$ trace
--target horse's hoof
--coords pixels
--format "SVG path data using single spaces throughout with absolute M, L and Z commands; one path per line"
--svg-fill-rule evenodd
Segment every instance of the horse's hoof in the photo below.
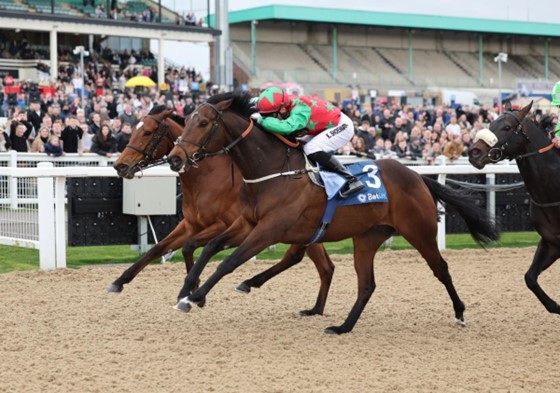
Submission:
M 461 328 L 465 328 L 466 327 L 466 323 L 462 320 L 457 318 L 455 318 L 455 325 Z
M 206 303 L 206 299 L 204 298 L 203 300 L 196 302 L 197 306 L 201 308 L 203 308 L 204 307 Z
M 191 311 L 192 307 L 192 302 L 187 299 L 183 299 L 177 303 L 174 308 L 180 311 L 187 312 Z
M 313 310 L 301 310 L 303 311 L 299 311 L 298 314 L 300 317 L 311 316 L 317 315 L 321 315 L 322 314 L 318 312 Z
M 325 329 L 325 331 L 326 334 L 333 334 L 340 335 L 346 333 L 348 333 L 339 327 L 335 326 L 332 326 Z
M 106 289 L 107 292 L 110 293 L 119 293 L 123 291 L 123 285 L 117 285 L 113 283 L 108 287 Z
M 251 292 L 251 288 L 244 282 L 241 282 L 235 289 L 236 291 L 241 293 L 248 294 Z

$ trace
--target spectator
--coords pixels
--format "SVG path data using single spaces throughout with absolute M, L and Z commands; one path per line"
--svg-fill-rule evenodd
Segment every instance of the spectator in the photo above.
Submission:
M 440 142 L 434 142 L 434 143 L 430 145 L 426 145 L 423 152 L 423 158 L 427 161 L 429 165 L 433 165 L 435 164 L 438 157 L 442 155 L 441 147 L 439 143 Z
M 416 135 L 412 135 L 410 138 L 409 149 L 411 153 L 411 159 L 414 160 L 421 159 L 423 154 L 423 148 L 420 142 L 420 138 Z
M 117 151 L 119 152 L 123 152 L 126 147 L 129 143 L 131 136 L 132 129 L 130 123 L 126 122 L 128 123 L 124 123 L 122 127 L 122 131 L 116 134 L 115 138 L 117 142 Z
M 127 102 L 124 106 L 124 110 L 122 114 L 120 116 L 121 121 L 123 124 L 127 122 L 133 127 L 137 124 L 138 120 L 135 114 L 132 110 L 131 104 Z
M 44 144 L 44 150 L 47 155 L 57 157 L 62 156 L 64 153 L 58 136 L 54 135 L 52 135 L 47 143 Z
M 37 152 L 42 153 L 45 151 L 44 148 L 44 144 L 45 144 L 49 141 L 50 137 L 50 132 L 48 128 L 43 126 L 44 127 L 41 127 L 29 150 L 29 152 Z
M 117 142 L 115 138 L 111 133 L 109 126 L 105 124 L 101 128 L 99 132 L 92 138 L 91 152 L 110 158 L 117 152 Z
M 412 158 L 412 154 L 410 150 L 409 146 L 406 140 L 405 139 L 401 139 L 394 147 L 393 151 L 394 150 L 398 158 L 405 159 L 410 159 Z
M 41 106 L 39 102 L 33 102 L 29 104 L 29 109 L 27 113 L 27 119 L 32 125 L 36 133 L 40 130 L 42 114 L 41 110 Z
M 463 150 L 463 146 L 461 140 L 461 135 L 454 135 L 452 140 L 447 143 L 444 148 L 443 153 L 447 158 L 453 161 L 461 157 Z
M 92 139 L 94 135 L 89 133 L 89 126 L 85 123 L 81 123 L 79 126 L 82 131 L 82 149 L 83 153 L 89 153 L 91 149 L 92 143 Z
M 459 124 L 457 123 L 457 119 L 456 115 L 452 115 L 448 124 L 446 125 L 445 130 L 448 134 L 456 136 L 460 136 L 461 134 L 461 128 Z
M 19 112 L 17 116 L 17 120 L 13 121 L 10 126 L 10 137 L 11 149 L 20 152 L 28 152 L 29 148 L 28 139 L 31 134 L 33 130 L 33 126 L 31 122 L 27 121 L 27 114 L 23 112 Z
M 370 121 L 368 116 L 364 116 L 361 121 L 361 125 L 355 129 L 355 134 L 362 139 L 365 144 L 365 151 L 372 149 L 375 143 L 375 137 L 372 137 L 369 131 L 370 127 Z
M 101 118 L 100 114 L 96 113 L 94 113 L 92 117 L 92 120 L 89 126 L 89 133 L 93 135 L 97 135 L 99 132 L 101 128 Z
M 9 150 L 10 150 L 11 146 L 10 138 L 9 137 L 6 133 L 2 127 L 0 127 L 0 152 L 5 152 Z
M 380 121 L 379 123 L 381 130 L 381 137 L 385 140 L 390 139 L 390 134 L 394 126 L 394 122 L 389 109 L 385 109 L 383 112 L 383 116 Z
M 69 124 L 63 129 L 61 135 L 60 140 L 62 143 L 63 152 L 67 153 L 78 153 L 81 155 L 83 152 L 82 145 L 82 141 L 83 131 L 78 125 L 77 119 L 73 115 L 69 120 Z
M 60 138 L 62 133 L 62 123 L 59 119 L 52 124 L 51 134 L 54 135 L 55 135 Z

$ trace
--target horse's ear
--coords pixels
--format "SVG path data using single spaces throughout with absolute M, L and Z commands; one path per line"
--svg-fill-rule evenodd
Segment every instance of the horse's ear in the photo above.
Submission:
M 229 99 L 220 102 L 216 104 L 216 107 L 221 111 L 223 111 L 230 107 L 233 101 L 233 99 Z
M 519 111 L 517 115 L 519 120 L 521 121 L 522 120 L 526 117 L 532 107 L 533 101 L 531 101 L 528 105 L 524 107 Z
M 512 111 L 512 107 L 511 102 L 509 99 L 507 102 L 506 100 L 505 106 L 504 108 L 506 112 L 510 112 Z

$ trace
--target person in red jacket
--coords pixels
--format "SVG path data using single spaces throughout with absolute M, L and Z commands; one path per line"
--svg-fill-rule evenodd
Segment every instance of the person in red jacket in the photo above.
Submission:
M 345 197 L 358 192 L 364 188 L 364 184 L 360 181 L 334 157 L 333 153 L 350 141 L 354 134 L 354 127 L 352 121 L 334 105 L 320 98 L 305 96 L 290 96 L 282 89 L 275 87 L 271 87 L 264 90 L 259 96 L 256 107 L 261 115 L 258 119 L 258 123 L 268 130 L 280 134 L 288 135 L 295 132 L 299 136 L 304 133 L 303 139 L 306 143 L 303 150 L 307 156 L 327 170 L 340 174 L 347 180 L 346 189 L 340 192 L 341 197 Z

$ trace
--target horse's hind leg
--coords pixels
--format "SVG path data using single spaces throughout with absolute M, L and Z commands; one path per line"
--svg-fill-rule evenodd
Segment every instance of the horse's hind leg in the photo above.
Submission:
M 411 225 L 404 229 L 399 228 L 399 232 L 404 237 L 417 249 L 427 262 L 434 275 L 445 287 L 452 301 L 455 314 L 455 323 L 463 328 L 465 326 L 464 317 L 465 306 L 459 297 L 453 283 L 448 267 L 447 263 L 442 256 L 438 248 L 436 238 L 436 231 L 431 231 L 421 225 Z
M 304 316 L 317 315 L 322 315 L 323 313 L 334 270 L 334 265 L 331 260 L 322 244 L 314 244 L 307 247 L 307 253 L 317 268 L 321 282 L 320 288 L 316 303 L 312 309 L 300 311 L 299 315 Z M 298 263 L 303 259 L 305 248 L 301 246 L 292 245 L 288 250 L 281 261 L 263 272 L 249 279 L 242 282 L 236 289 L 241 292 L 249 293 L 252 288 L 259 288 L 270 279 Z
M 377 228 L 371 233 L 353 238 L 354 246 L 354 266 L 357 274 L 358 286 L 358 294 L 357 299 L 348 316 L 344 323 L 339 326 L 332 326 L 325 329 L 325 333 L 332 334 L 342 334 L 352 331 L 352 330 L 368 302 L 376 287 L 374 275 L 374 258 L 375 254 L 379 248 L 388 237 L 385 229 Z
M 542 272 L 549 268 L 559 257 L 558 253 L 554 247 L 549 245 L 548 243 L 541 239 L 531 265 L 525 276 L 525 281 L 527 286 L 535 295 L 549 312 L 552 313 L 560 314 L 560 306 L 544 292 L 538 283 L 537 279 L 541 272 Z

